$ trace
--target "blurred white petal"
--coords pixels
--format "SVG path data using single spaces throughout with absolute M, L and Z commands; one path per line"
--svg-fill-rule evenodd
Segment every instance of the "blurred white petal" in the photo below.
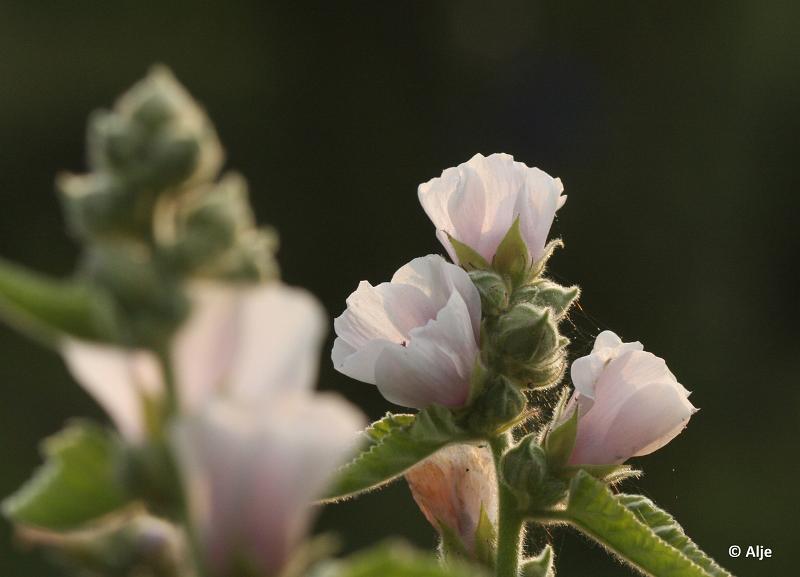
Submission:
M 146 435 L 146 423 L 144 411 L 144 397 L 158 401 L 164 392 L 159 364 L 155 356 L 147 352 L 130 350 L 69 339 L 62 342 L 62 354 L 69 369 L 76 380 L 107 412 L 121 433 L 130 441 L 136 443 L 143 441 Z
M 208 283 L 194 286 L 190 292 L 193 304 L 192 315 L 176 337 L 173 352 L 180 397 L 186 410 L 194 410 L 214 395 L 223 393 L 256 398 L 282 391 L 312 388 L 317 373 L 319 349 L 325 333 L 326 318 L 321 307 L 308 292 L 276 283 L 263 286 L 242 288 Z
M 247 559 L 266 574 L 277 574 L 286 562 L 292 551 L 305 536 L 312 518 L 311 503 L 322 494 L 338 467 L 352 455 L 358 440 L 358 431 L 366 424 L 363 415 L 347 402 L 336 396 L 295 393 L 282 396 L 265 403 L 222 400 L 211 404 L 199 414 L 184 418 L 175 429 L 174 442 L 179 458 L 193 522 L 198 529 L 201 546 L 214 573 L 225 574 L 237 557 Z

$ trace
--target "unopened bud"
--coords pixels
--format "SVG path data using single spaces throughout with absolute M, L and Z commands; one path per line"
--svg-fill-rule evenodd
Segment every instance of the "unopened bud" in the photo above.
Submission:
M 535 436 L 531 434 L 524 438 L 504 456 L 502 464 L 503 480 L 516 496 L 520 510 L 529 511 L 555 503 L 565 495 L 566 487 L 563 482 L 550 476 L 547 459 L 544 450 L 537 444 Z
M 508 300 L 509 296 L 507 283 L 500 275 L 492 271 L 480 270 L 474 270 L 469 272 L 469 276 L 480 294 L 483 314 L 486 316 L 494 316 L 500 314 L 508 305 Z
M 578 286 L 564 287 L 549 280 L 544 279 L 537 282 L 518 289 L 514 294 L 512 298 L 512 305 L 526 303 L 541 307 L 546 307 L 552 310 L 556 317 L 561 317 L 567 312 L 580 293 Z
M 535 364 L 549 357 L 559 343 L 559 334 L 550 309 L 537 307 L 529 304 L 521 304 L 516 306 L 500 318 L 497 325 L 497 337 L 496 344 L 498 352 L 503 356 L 519 361 Z
M 474 556 L 477 550 L 487 545 L 476 541 L 492 530 L 479 531 L 482 515 L 492 528 L 496 525 L 498 504 L 497 482 L 491 453 L 487 446 L 453 445 L 441 450 L 405 474 L 415 500 L 427 519 L 440 533 L 444 541 L 452 537 L 460 541 L 459 545 L 468 556 Z

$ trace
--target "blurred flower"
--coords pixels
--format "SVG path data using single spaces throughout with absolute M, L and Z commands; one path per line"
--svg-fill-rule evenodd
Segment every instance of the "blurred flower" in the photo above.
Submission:
M 560 179 L 551 177 L 537 168 L 530 168 L 506 154 L 493 154 L 487 157 L 477 153 L 471 160 L 456 167 L 446 169 L 441 176 L 419 186 L 418 195 L 423 208 L 437 229 L 437 236 L 455 263 L 459 262 L 449 236 L 469 246 L 490 263 L 499 245 L 516 219 L 520 219 L 520 231 L 533 263 L 543 256 L 545 244 L 556 212 L 566 201 L 566 196 L 562 196 L 563 186 Z
M 276 283 L 245 288 L 207 283 L 194 285 L 190 290 L 193 307 L 191 316 L 175 337 L 172 349 L 172 359 L 178 398 L 183 412 L 194 412 L 215 396 L 226 395 L 252 400 L 264 398 L 278 391 L 312 390 L 317 372 L 319 348 L 324 337 L 326 321 L 321 307 L 309 293 Z M 142 442 L 146 436 L 146 404 L 160 401 L 165 390 L 161 368 L 155 355 L 149 352 L 125 349 L 68 339 L 63 343 L 62 351 L 68 366 L 78 382 L 105 408 L 121 432 L 131 442 Z
M 603 331 L 596 339 L 592 353 L 575 361 L 570 369 L 575 391 L 564 414 L 571 415 L 573 410 L 578 410 L 578 428 L 574 449 L 569 460 L 570 464 L 620 464 L 631 457 L 646 455 L 664 446 L 681 432 L 696 409 L 688 400 L 689 393 L 669 370 L 663 359 L 644 351 L 640 342 L 624 343 L 612 331 Z
M 479 347 L 479 327 L 481 316 L 480 296 L 466 272 L 435 254 L 412 260 L 395 273 L 390 283 L 382 283 L 375 287 L 363 280 L 347 300 L 347 308 L 334 324 L 337 337 L 331 354 L 335 368 L 350 377 L 376 385 L 384 397 L 395 404 L 422 409 L 433 404 L 455 407 L 463 406 L 468 400 L 471 375 Z
M 496 527 L 498 508 L 497 480 L 491 452 L 486 446 L 452 445 L 443 449 L 410 470 L 405 475 L 415 500 L 428 521 L 439 531 L 447 530 L 459 538 L 468 553 L 474 553 L 476 536 L 482 509 L 492 525 Z
M 174 440 L 180 463 L 196 538 L 212 575 L 232 575 L 240 567 L 248 567 L 257 575 L 275 575 L 279 573 L 307 533 L 312 519 L 311 501 L 321 495 L 337 468 L 350 456 L 356 445 L 356 431 L 365 425 L 363 415 L 347 402 L 333 395 L 290 393 L 264 401 L 220 400 L 196 415 L 187 417 L 178 424 Z

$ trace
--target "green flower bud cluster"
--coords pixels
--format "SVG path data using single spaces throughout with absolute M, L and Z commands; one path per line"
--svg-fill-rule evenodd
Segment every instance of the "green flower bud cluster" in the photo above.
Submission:
M 90 120 L 88 134 L 89 173 L 82 175 L 63 175 L 57 180 L 71 233 L 85 245 L 81 273 L 93 286 L 110 294 L 117 320 L 111 339 L 126 345 L 158 348 L 166 341 L 189 310 L 183 290 L 186 281 L 197 277 L 256 282 L 278 274 L 273 256 L 278 242 L 273 231 L 257 228 L 248 198 L 247 183 L 239 176 L 231 173 L 218 179 L 225 155 L 214 129 L 203 110 L 165 68 L 157 68 L 119 99 L 113 110 L 96 112 Z
M 515 236 L 516 222 L 501 245 L 503 260 L 496 259 L 493 265 L 487 268 L 470 270 L 469 274 L 480 295 L 483 313 L 482 336 L 482 360 L 491 372 L 502 375 L 521 389 L 543 388 L 554 384 L 560 380 L 566 367 L 566 347 L 570 341 L 559 333 L 558 324 L 579 295 L 578 287 L 563 287 L 542 276 L 546 262 L 552 251 L 552 247 L 539 262 L 521 272 L 519 264 L 528 258 L 524 243 L 511 241 Z M 501 266 L 503 262 L 508 262 L 510 268 Z

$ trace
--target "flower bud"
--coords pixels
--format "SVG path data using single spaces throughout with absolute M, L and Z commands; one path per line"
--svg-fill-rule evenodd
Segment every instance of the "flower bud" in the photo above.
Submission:
M 522 361 L 527 363 L 536 364 L 550 357 L 554 349 L 559 346 L 559 333 L 550 309 L 537 307 L 529 304 L 519 304 L 499 319 L 496 330 L 496 347 L 500 354 L 516 361 Z
M 696 409 L 688 400 L 689 392 L 680 384 L 661 358 L 644 351 L 641 343 L 624 343 L 612 331 L 605 331 L 597 337 L 592 353 L 575 361 L 572 366 L 571 373 L 575 391 L 565 411 L 565 418 L 571 417 L 574 411 L 578 412 L 577 432 L 573 451 L 569 461 L 569 465 L 605 465 L 622 463 L 631 457 L 649 454 L 665 445 L 683 430 Z
M 481 537 L 479 529 L 482 515 L 486 516 L 492 528 L 496 527 L 498 509 L 497 482 L 491 453 L 486 446 L 452 445 L 439 451 L 407 472 L 406 477 L 414 498 L 427 519 L 442 535 L 443 540 L 454 536 L 466 554 L 474 558 L 478 549 L 485 545 L 476 542 Z
M 524 511 L 529 511 L 555 503 L 565 495 L 566 487 L 563 482 L 555 478 L 551 477 L 546 454 L 536 441 L 535 435 L 531 434 L 522 439 L 519 443 L 505 454 L 502 463 L 503 480 L 515 495 L 520 509 Z
M 89 122 L 88 154 L 91 173 L 84 175 L 62 175 L 57 181 L 71 230 L 80 238 L 125 234 L 147 238 L 154 208 L 161 195 L 187 189 L 195 185 L 213 180 L 219 172 L 223 158 L 223 152 L 212 125 L 200 107 L 165 68 L 155 68 L 150 74 L 121 97 L 112 111 L 100 111 L 93 114 Z
M 492 381 L 488 383 L 485 390 L 473 403 L 468 414 L 468 426 L 471 431 L 486 435 L 494 435 L 511 427 L 521 418 L 527 406 L 527 399 L 517 386 L 503 376 L 495 375 Z
M 511 304 L 514 305 L 526 303 L 539 307 L 548 307 L 554 314 L 558 318 L 562 317 L 569 309 L 575 300 L 579 297 L 580 291 L 577 286 L 568 287 L 564 287 L 546 279 L 543 279 L 532 284 L 522 287 L 513 293 Z
M 485 316 L 496 316 L 507 308 L 509 296 L 508 287 L 504 279 L 498 274 L 492 271 L 478 270 L 469 271 L 470 278 L 480 294 L 482 311 Z
M 159 249 L 165 253 L 165 258 L 184 274 L 204 277 L 254 281 L 265 280 L 277 276 L 277 266 L 274 257 L 277 246 L 277 234 L 272 230 L 256 228 L 254 215 L 249 203 L 247 185 L 243 178 L 236 174 L 228 174 L 218 183 L 201 187 L 185 195 L 179 203 L 162 205 L 162 210 L 156 214 L 156 233 Z

